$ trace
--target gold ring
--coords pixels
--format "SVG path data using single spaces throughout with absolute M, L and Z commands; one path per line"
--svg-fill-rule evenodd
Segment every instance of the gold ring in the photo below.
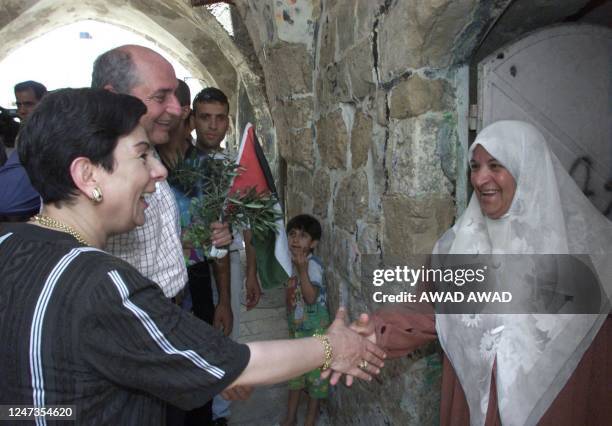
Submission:
M 360 368 L 362 369 L 366 369 L 368 366 L 368 362 L 366 360 L 362 360 L 359 365 Z

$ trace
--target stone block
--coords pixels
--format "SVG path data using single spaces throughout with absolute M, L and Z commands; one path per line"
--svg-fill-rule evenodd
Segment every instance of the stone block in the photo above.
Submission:
M 285 128 L 277 127 L 278 141 L 281 156 L 289 163 L 293 163 L 298 164 L 305 168 L 310 169 L 314 168 L 314 157 L 313 148 L 312 131 L 310 128 L 293 130 L 290 131 Z
M 320 118 L 316 125 L 317 130 L 316 135 L 316 139 L 321 160 L 324 165 L 331 169 L 346 169 L 346 162 L 348 143 L 348 136 L 345 124 L 340 110 L 337 110 L 327 115 Z
M 334 221 L 335 225 L 351 233 L 355 233 L 356 229 L 357 220 L 363 219 L 367 213 L 368 207 L 368 184 L 366 172 L 360 171 L 347 176 L 341 180 L 335 195 L 334 212 Z
M 321 240 L 317 246 L 316 253 L 323 258 L 326 270 L 328 272 L 333 269 L 333 259 L 332 255 L 335 249 L 335 242 L 331 225 L 329 220 L 324 220 L 321 218 L 317 217 L 320 221 L 322 228 L 322 235 Z
M 350 102 L 352 99 L 350 92 L 350 78 L 348 70 L 344 63 L 332 63 L 327 67 L 325 76 L 331 84 L 332 103 L 343 102 Z
M 471 13 L 476 6 L 477 0 L 437 0 L 431 1 L 407 0 L 393 3 L 381 23 L 379 43 L 381 77 L 383 81 L 389 81 L 405 72 L 406 69 L 427 67 L 440 68 L 450 65 L 453 46 L 456 38 L 471 18 Z M 403 31 L 396 30 L 403 27 Z
M 377 122 L 373 121 L 372 136 L 372 141 L 370 147 L 371 162 L 369 163 L 371 167 L 366 167 L 366 170 L 371 174 L 374 191 L 373 190 L 374 195 L 379 196 L 386 192 L 388 178 L 387 173 L 389 169 L 386 164 L 387 150 L 389 150 L 388 142 L 387 127 L 380 126 Z M 379 204 L 379 200 L 371 200 L 369 205 L 375 205 Z
M 397 119 L 407 118 L 417 116 L 429 111 L 441 111 L 450 108 L 452 89 L 446 80 L 426 80 L 417 75 L 413 75 L 393 88 L 390 94 L 390 117 Z
M 372 139 L 372 119 L 359 110 L 355 116 L 355 121 L 351 133 L 351 164 L 353 169 L 357 169 L 364 166 L 367 162 Z
M 355 17 L 356 23 L 356 36 L 357 40 L 367 37 L 371 37 L 373 33 L 374 20 L 376 19 L 381 6 L 384 4 L 384 0 L 370 0 L 366 1 L 356 1 Z
M 423 29 L 427 29 L 427 41 L 424 45 L 423 54 L 423 61 L 431 67 L 436 68 L 450 66 L 454 44 L 456 39 L 472 17 L 471 13 L 477 6 L 479 0 L 441 0 L 437 2 L 430 3 L 439 3 L 438 7 L 432 6 L 430 14 L 423 16 L 421 26 Z M 427 8 L 421 6 L 419 10 L 428 12 Z
M 293 1 L 272 1 L 274 9 L 274 17 L 277 35 L 280 40 L 292 43 L 303 43 L 309 46 L 313 40 L 315 29 L 315 24 L 318 20 L 320 13 L 320 7 L 319 0 L 313 1 L 299 2 Z
M 353 285 L 359 285 L 360 278 L 359 269 L 359 256 L 357 252 L 357 246 L 353 235 L 335 227 L 333 233 L 333 251 L 330 258 L 333 259 L 333 270 L 343 279 L 349 281 Z
M 317 81 L 317 100 L 319 104 L 319 109 L 324 112 L 338 108 L 338 102 L 348 102 L 352 100 L 349 87 L 349 77 L 345 67 L 337 63 L 331 63 L 324 68 L 320 73 L 320 77 Z
M 319 110 L 322 114 L 325 113 L 331 109 L 333 109 L 332 105 L 333 97 L 333 85 L 331 81 L 325 78 L 325 73 L 328 67 L 324 67 L 317 77 L 315 84 L 316 86 L 316 91 L 315 108 Z
M 379 73 L 382 81 L 388 81 L 410 68 L 420 68 L 422 64 L 422 49 L 426 35 L 421 30 L 416 19 L 416 0 L 405 0 L 407 1 L 394 2 L 379 23 L 378 49 L 379 55 Z M 424 7 L 429 7 L 427 2 L 422 2 Z M 403 29 L 398 32 L 398 28 Z
M 351 388 L 339 387 L 333 396 L 329 409 L 331 423 L 335 425 L 354 425 L 354 418 L 346 415 L 347 410 L 354 409 L 359 411 L 359 425 L 437 425 L 439 421 L 441 376 L 442 371 L 439 353 L 430 350 L 426 352 L 418 351 L 410 356 L 387 363 L 380 376 L 380 382 L 364 383 L 358 380 Z
M 313 61 L 311 53 L 309 53 L 305 45 L 280 42 L 266 50 L 267 60 L 262 62 L 267 82 L 275 82 L 266 86 L 275 86 L 274 92 L 276 98 L 287 98 L 294 94 L 312 93 L 312 83 Z M 273 97 L 270 102 L 273 103 Z
M 363 223 L 358 225 L 358 233 L 357 237 L 358 249 L 362 256 L 378 255 L 380 251 L 381 235 L 381 223 Z
M 2 2 L 2 12 L 0 15 L 0 28 L 3 28 L 12 21 L 17 18 L 26 10 L 30 7 L 37 1 L 31 0 L 26 1 L 20 0 L 6 0 Z M 7 44 L 7 39 L 3 41 Z
M 328 300 L 327 298 L 329 312 L 332 317 L 332 319 L 338 309 L 340 302 L 339 293 L 339 289 L 343 284 L 341 283 L 346 282 L 338 274 L 333 272 L 334 271 L 326 266 L 326 270 L 325 277 L 328 293 Z
M 299 191 L 308 194 L 312 194 L 313 190 L 313 182 L 312 175 L 311 171 L 295 165 L 289 165 L 288 170 L 288 181 L 291 182 L 293 187 Z
M 291 158 L 296 163 L 300 164 L 308 169 L 312 169 L 314 165 L 314 153 L 312 135 L 312 129 L 302 129 L 300 130 L 296 130 L 292 132 L 292 138 L 291 149 L 292 153 Z
M 388 104 L 388 92 L 379 88 L 375 93 L 374 100 L 374 108 L 376 115 L 376 119 L 377 123 L 381 126 L 387 126 L 389 117 L 388 116 L 389 107 Z
M 336 39 L 336 28 L 335 21 L 328 16 L 326 16 L 320 25 L 320 29 L 321 33 L 320 37 L 319 64 L 320 69 L 324 69 L 326 66 L 335 61 Z
M 336 22 L 338 49 L 341 53 L 347 50 L 353 45 L 355 39 L 354 34 L 355 21 L 354 10 L 354 2 L 350 1 L 342 1 L 336 2 L 335 7 L 330 12 L 330 16 L 334 16 Z
M 301 193 L 296 192 L 295 188 L 290 188 L 290 190 L 287 199 L 287 216 L 290 218 L 303 213 L 306 211 L 305 207 L 306 201 Z
M 349 274 L 348 266 L 348 243 L 346 239 L 341 237 L 343 233 L 336 229 L 335 228 L 333 238 L 333 250 L 331 254 L 331 258 L 333 259 L 333 270 L 342 277 L 348 278 Z
M 374 66 L 371 40 L 365 39 L 349 51 L 343 61 L 343 67 L 350 78 L 351 94 L 354 99 L 361 99 L 375 91 Z
M 386 153 L 386 171 L 388 178 L 389 193 L 402 194 L 412 196 L 430 194 L 450 194 L 453 190 L 453 183 L 445 173 L 442 167 L 438 143 L 438 129 L 442 124 L 443 120 L 442 116 L 428 117 L 421 118 L 400 120 L 391 120 L 390 129 L 389 146 Z
M 443 172 L 451 182 L 456 185 L 459 161 L 458 156 L 459 145 L 457 131 L 457 117 L 456 113 L 447 112 L 443 114 L 443 120 L 426 120 L 436 127 L 437 137 L 437 154 L 440 158 L 440 162 Z
M 322 169 L 318 169 L 314 175 L 313 184 L 313 215 L 322 220 L 327 218 L 329 204 L 331 203 L 330 190 L 330 178 L 328 173 Z
M 279 115 L 284 117 L 289 129 L 297 129 L 310 127 L 312 117 L 313 101 L 312 97 L 303 98 L 282 100 L 281 99 L 275 107 L 273 111 Z
M 455 208 L 453 200 L 450 196 L 436 195 L 421 197 L 408 197 L 400 195 L 383 197 L 384 231 L 384 252 L 385 258 L 401 259 L 404 254 L 426 254 L 430 253 L 437 239 L 451 226 L 455 212 Z

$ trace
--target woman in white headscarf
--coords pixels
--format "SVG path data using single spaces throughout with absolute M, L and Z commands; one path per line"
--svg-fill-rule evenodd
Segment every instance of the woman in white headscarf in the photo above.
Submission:
M 602 424 L 612 424 L 612 411 L 609 400 L 612 383 L 612 321 L 609 316 L 612 288 L 612 225 L 584 196 L 553 154 L 549 150 L 541 133 L 532 125 L 517 121 L 499 121 L 482 130 L 470 150 L 470 178 L 475 191 L 466 211 L 435 245 L 433 254 L 586 254 L 605 293 L 599 312 L 580 315 L 561 314 L 433 315 L 415 314 L 413 309 L 379 311 L 373 317 L 379 343 L 392 355 L 400 356 L 437 337 L 440 341 L 445 353 L 441 408 L 441 425 L 463 425 Z M 530 286 L 521 278 L 534 271 L 527 266 L 510 270 L 513 285 Z

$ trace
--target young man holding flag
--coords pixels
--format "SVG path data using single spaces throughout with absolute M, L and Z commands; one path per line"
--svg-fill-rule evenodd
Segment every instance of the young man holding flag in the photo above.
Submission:
M 218 154 L 221 158 L 225 157 L 221 144 L 229 128 L 229 103 L 227 97 L 221 90 L 212 87 L 204 89 L 196 95 L 193 102 L 192 125 L 196 132 L 196 145 L 199 150 L 211 154 Z M 236 339 L 239 335 L 240 296 L 243 280 L 243 276 L 239 250 L 243 247 L 239 234 L 235 234 L 234 242 L 229 247 L 231 291 L 231 302 L 233 317 L 233 328 L 231 336 Z M 244 230 L 244 236 L 246 260 L 246 304 L 247 310 L 257 306 L 261 293 L 257 275 L 255 248 L 251 242 L 252 234 L 250 230 Z M 226 424 L 226 418 L 229 414 L 229 402 L 218 396 L 213 400 L 213 414 L 214 424 L 221 425 Z M 229 267 L 222 264 L 221 267 Z M 254 186 L 253 182 L 250 186 Z

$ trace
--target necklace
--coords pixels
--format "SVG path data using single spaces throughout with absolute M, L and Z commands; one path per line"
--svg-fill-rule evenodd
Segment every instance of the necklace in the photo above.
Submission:
M 51 217 L 40 214 L 33 217 L 34 221 L 46 227 L 52 228 L 69 234 L 75 238 L 78 242 L 87 246 L 90 245 L 83 236 L 79 233 L 73 228 Z

